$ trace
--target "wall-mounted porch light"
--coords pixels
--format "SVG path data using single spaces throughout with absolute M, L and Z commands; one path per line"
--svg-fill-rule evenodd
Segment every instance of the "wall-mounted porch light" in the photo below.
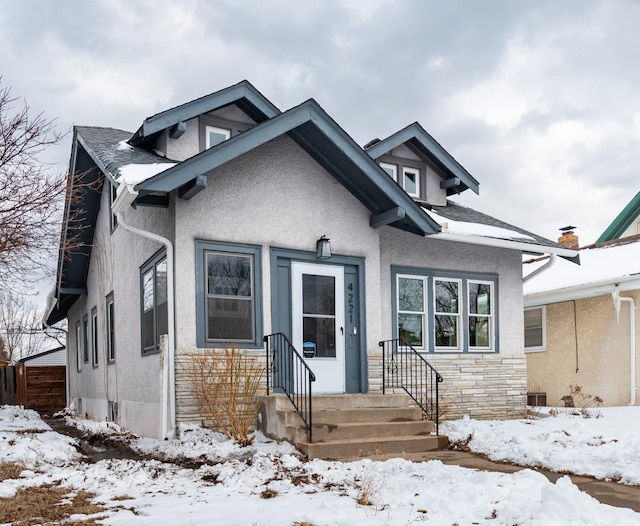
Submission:
M 324 234 L 320 239 L 317 240 L 316 247 L 316 257 L 320 259 L 328 259 L 332 256 L 331 252 L 331 248 L 330 241 Z

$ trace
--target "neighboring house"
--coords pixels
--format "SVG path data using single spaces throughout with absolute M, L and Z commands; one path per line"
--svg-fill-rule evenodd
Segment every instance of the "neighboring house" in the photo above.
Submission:
M 528 392 L 546 394 L 546 405 L 564 406 L 563 397 L 569 396 L 570 386 L 581 386 L 583 393 L 601 397 L 605 406 L 637 405 L 638 365 L 638 342 L 637 303 L 640 299 L 640 236 L 636 235 L 584 247 L 579 252 L 581 266 L 576 266 L 560 260 L 545 271 L 527 281 L 524 286 L 525 324 L 525 346 L 527 354 Z
M 638 192 L 600 236 L 597 240 L 596 244 L 632 236 L 640 235 L 640 192 Z
M 304 355 L 317 377 L 313 387 L 315 393 L 380 393 L 382 376 L 380 341 L 403 337 L 445 377 L 442 386 L 449 414 L 505 418 L 522 414 L 526 393 L 522 292 L 522 253 L 575 257 L 575 251 L 450 201 L 446 197 L 468 190 L 478 193 L 479 183 L 417 123 L 363 149 L 312 99 L 282 113 L 246 80 L 233 86 L 147 118 L 135 133 L 108 128 L 74 127 L 69 178 L 79 189 L 67 199 L 57 280 L 47 316 L 48 324 L 68 318 L 70 397 L 78 411 L 97 419 L 115 419 L 132 431 L 151 436 L 169 436 L 178 422 L 199 421 L 183 368 L 193 350 L 233 345 L 264 358 L 263 336 L 283 332 Z M 82 247 L 67 251 L 68 239 L 85 241 Z M 162 334 L 168 334 L 163 353 Z

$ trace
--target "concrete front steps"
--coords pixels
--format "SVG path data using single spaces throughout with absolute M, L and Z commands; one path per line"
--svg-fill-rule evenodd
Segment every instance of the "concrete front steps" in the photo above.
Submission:
M 400 457 L 410 454 L 446 448 L 446 437 L 435 436 L 435 423 L 422 419 L 422 411 L 412 403 L 409 397 L 403 394 L 372 395 L 362 394 L 336 395 L 313 395 L 313 425 L 312 442 L 308 442 L 308 433 L 300 417 L 287 397 L 281 393 L 258 397 L 260 412 L 258 426 L 266 435 L 292 442 L 299 450 L 310 458 L 349 460 L 361 458 L 383 458 Z

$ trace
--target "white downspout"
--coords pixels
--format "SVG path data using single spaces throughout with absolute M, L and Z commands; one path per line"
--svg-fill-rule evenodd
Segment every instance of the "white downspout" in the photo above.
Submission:
M 163 406 L 161 418 L 161 425 L 160 434 L 161 438 L 173 438 L 175 434 L 175 318 L 174 260 L 174 248 L 170 240 L 161 236 L 126 223 L 123 211 L 134 203 L 138 193 L 131 185 L 122 183 L 116 199 L 113 203 L 112 210 L 117 216 L 118 224 L 130 232 L 155 241 L 161 244 L 166 248 L 167 266 L 167 290 L 168 330 L 168 346 L 167 355 L 163 362 L 163 374 L 162 397 Z
M 557 257 L 555 254 L 550 254 L 549 260 L 544 264 L 527 275 L 523 277 L 523 283 L 525 283 L 535 276 L 549 269 L 555 264 Z
M 618 291 L 614 291 L 612 294 L 618 316 L 619 316 L 620 303 L 624 301 L 629 303 L 630 311 L 630 386 L 631 390 L 630 397 L 630 402 L 626 405 L 633 406 L 636 404 L 636 393 L 637 389 L 636 380 L 636 315 L 637 307 L 634 298 L 630 297 L 621 297 Z

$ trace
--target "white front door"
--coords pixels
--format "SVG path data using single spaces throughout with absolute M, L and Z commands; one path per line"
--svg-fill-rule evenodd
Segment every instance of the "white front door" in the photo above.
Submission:
M 344 267 L 329 265 L 321 265 L 310 263 L 292 262 L 292 342 L 316 376 L 316 382 L 312 385 L 315 393 L 345 393 L 344 288 Z

